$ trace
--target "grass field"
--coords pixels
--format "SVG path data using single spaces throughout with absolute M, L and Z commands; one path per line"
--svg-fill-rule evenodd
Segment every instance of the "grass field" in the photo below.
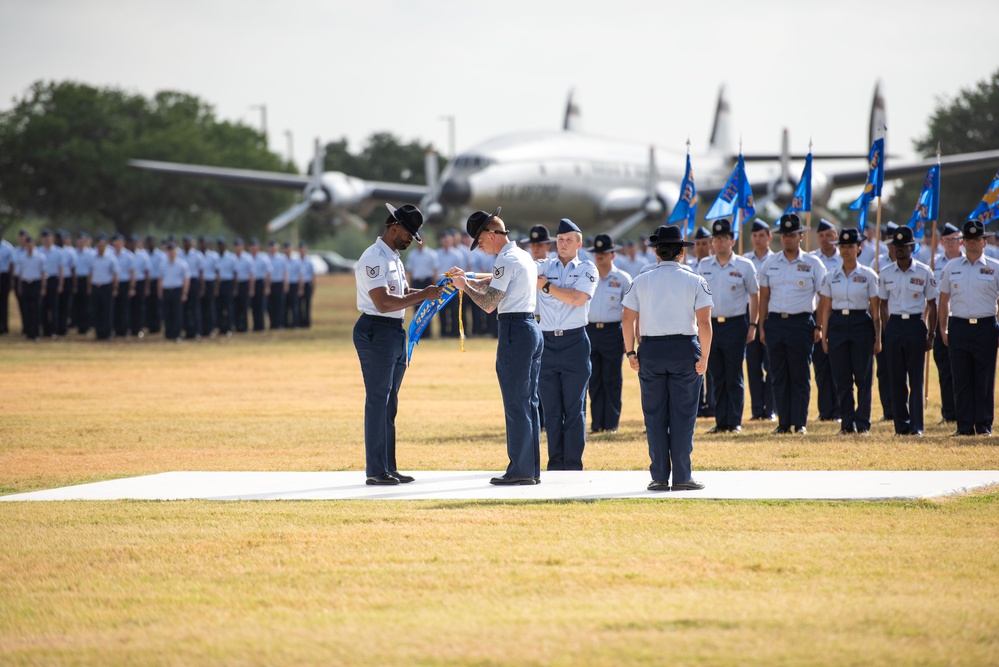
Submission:
M 419 664 L 423 665 L 588 664 L 999 664 L 999 491 L 935 501 L 878 503 L 662 501 L 544 502 L 139 502 L 0 503 L 0 664 L 242 664 Z M 352 278 L 325 277 L 317 293 L 315 328 L 178 344 L 148 339 L 99 344 L 83 339 L 30 343 L 13 336 L 0 340 L 0 494 L 172 470 L 363 470 L 363 389 L 349 334 L 355 318 Z M 401 395 L 399 462 L 402 469 L 503 469 L 506 463 L 502 411 L 494 371 L 495 343 L 471 338 L 463 355 L 454 341 L 432 340 L 419 345 Z M 772 425 L 747 423 L 742 437 L 703 436 L 711 421 L 699 422 L 693 460 L 696 469 L 998 469 L 999 449 L 990 440 L 947 438 L 953 427 L 934 426 L 940 412 L 933 388 L 927 414 L 927 436 L 920 440 L 893 438 L 891 424 L 876 424 L 871 438 L 837 438 L 838 425 L 811 421 L 807 438 L 768 435 Z M 626 374 L 622 429 L 588 441 L 584 462 L 593 469 L 647 469 L 636 377 Z

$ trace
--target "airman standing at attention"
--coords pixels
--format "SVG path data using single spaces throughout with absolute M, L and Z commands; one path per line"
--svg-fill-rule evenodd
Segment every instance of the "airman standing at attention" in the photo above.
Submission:
M 231 336 L 235 330 L 234 303 L 236 279 L 236 267 L 237 257 L 227 249 L 227 239 L 220 235 L 216 240 L 218 259 L 216 265 L 218 276 L 218 295 L 216 301 L 216 319 L 220 335 Z
M 632 280 L 630 276 L 615 265 L 616 252 L 619 248 L 608 234 L 598 234 L 590 251 L 596 265 L 599 277 L 596 289 L 591 300 L 586 330 L 591 346 L 591 372 L 589 386 L 591 413 L 591 433 L 618 432 L 622 403 L 622 365 L 624 349 L 621 321 L 623 309 L 623 296 L 631 286 Z
M 96 236 L 96 250 L 89 275 L 87 291 L 91 302 L 92 323 L 94 327 L 97 341 L 110 339 L 113 323 L 114 303 L 119 291 L 119 269 L 118 260 L 114 252 L 108 248 L 108 238 L 106 234 L 101 233 Z
M 218 282 L 218 273 L 217 266 L 219 255 L 211 246 L 207 236 L 201 235 L 199 239 L 199 250 L 203 258 L 200 318 L 200 332 L 202 336 L 215 338 L 216 318 L 217 309 L 216 304 L 219 289 Z
M 2 237 L 4 229 L 3 225 L 0 225 L 0 335 L 7 335 L 9 331 L 9 298 L 13 282 L 15 258 L 15 252 L 12 244 Z
M 46 286 L 42 296 L 42 303 L 40 313 L 40 319 L 42 334 L 46 338 L 50 337 L 55 338 L 59 315 L 59 300 L 64 288 L 64 268 L 62 256 L 63 252 L 62 248 L 55 245 L 52 233 L 49 229 L 43 229 L 41 233 L 42 246 L 34 250 L 45 259 Z
M 598 276 L 596 268 L 591 262 L 578 260 L 577 251 L 582 246 L 583 234 L 570 219 L 562 218 L 556 234 L 557 257 L 539 261 L 537 287 L 542 293 L 538 295 L 539 324 L 543 334 L 544 345 L 539 380 L 539 395 L 545 407 L 545 427 L 548 443 L 548 470 L 583 470 L 582 457 L 586 439 L 586 395 L 591 371 L 590 354 L 591 348 L 586 329 L 590 300 L 595 291 Z
M 18 267 L 19 273 L 18 291 L 22 301 L 24 335 L 30 340 L 37 340 L 39 336 L 41 305 L 46 293 L 47 285 L 46 265 L 47 261 L 45 255 L 36 249 L 33 238 L 26 233 L 24 237 L 24 251 L 20 258 Z
M 422 243 L 419 231 L 423 223 L 422 213 L 415 206 L 405 205 L 397 209 L 387 205 L 389 212 L 382 235 L 359 258 L 355 269 L 357 306 L 361 314 L 353 330 L 353 342 L 359 358 L 365 389 L 364 430 L 367 485 L 395 485 L 412 482 L 415 478 L 399 473 L 396 461 L 396 431 L 395 420 L 398 409 L 398 395 L 406 369 L 406 333 L 402 325 L 406 309 L 410 306 L 440 297 L 441 289 L 434 285 L 414 292 L 409 289 L 400 253 L 414 241 Z
M 966 257 L 951 260 L 942 273 L 940 288 L 940 316 L 947 324 L 941 327 L 944 344 L 948 346 L 953 377 L 957 423 L 957 430 L 953 435 L 976 435 L 991 436 L 994 415 L 996 359 L 999 348 L 999 325 L 996 318 L 999 299 L 999 261 L 985 255 L 986 240 L 994 235 L 986 232 L 983 224 L 975 219 L 965 222 L 962 235 Z
M 300 257 L 302 261 L 303 271 L 302 279 L 303 289 L 301 303 L 301 327 L 306 328 L 311 327 L 312 298 L 315 286 L 315 270 L 308 254 L 308 246 L 304 241 L 300 241 L 299 246 Z
M 242 239 L 237 237 L 234 241 L 234 246 L 236 281 L 234 301 L 234 324 L 236 332 L 246 332 L 248 328 L 248 315 L 254 282 L 253 269 L 253 257 L 248 253 L 244 251 L 244 244 Z
M 637 275 L 624 298 L 623 323 L 623 338 L 630 367 L 638 372 L 651 465 L 649 491 L 683 491 L 704 489 L 704 485 L 692 478 L 690 457 L 692 450 L 700 380 L 707 368 L 712 335 L 710 318 L 713 301 L 710 288 L 704 278 L 682 266 L 684 248 L 694 245 L 683 240 L 680 228 L 675 226 L 660 226 L 650 240 L 655 246 L 660 262 L 652 269 Z M 641 342 L 636 351 L 637 322 L 641 317 Z
M 812 357 L 817 391 L 818 415 L 819 421 L 835 421 L 841 418 L 835 374 L 830 366 L 830 362 L 821 342 L 814 344 Z M 838 228 L 826 219 L 820 219 L 817 235 L 819 247 L 811 253 L 823 263 L 827 275 L 843 265 L 843 261 L 837 251 Z
M 534 315 L 538 280 L 537 263 L 514 242 L 508 239 L 509 232 L 499 215 L 502 210 L 498 208 L 491 214 L 478 210 L 467 219 L 466 230 L 473 239 L 472 249 L 479 245 L 489 254 L 496 256 L 491 276 L 482 280 L 466 280 L 465 272 L 457 265 L 450 269 L 455 286 L 463 291 L 487 312 L 498 311 L 498 337 L 496 369 L 504 407 L 509 464 L 504 474 L 489 481 L 495 485 L 532 485 L 540 483 L 540 421 L 538 413 L 538 384 L 543 346 L 542 334 Z
M 268 313 L 271 330 L 285 328 L 285 306 L 289 284 L 287 258 L 279 252 L 277 242 L 273 239 L 268 242 L 268 255 L 271 265 L 271 288 L 268 303 Z
M 201 333 L 201 299 L 204 292 L 204 257 L 194 246 L 194 237 L 187 233 L 182 240 L 183 250 L 177 254 L 183 259 L 188 266 L 189 272 L 189 288 L 188 297 L 184 302 L 183 307 L 184 313 L 183 323 L 186 339 L 200 339 Z
M 821 261 L 801 249 L 800 244 L 805 231 L 798 216 L 792 213 L 781 216 L 777 233 L 781 235 L 782 251 L 765 260 L 760 276 L 760 342 L 767 346 L 774 376 L 775 407 L 778 417 L 778 425 L 773 434 L 806 433 L 806 429 L 811 388 L 810 375 L 811 356 L 814 343 L 821 339 L 821 328 L 814 320 L 816 295 L 825 275 L 825 269 Z
M 773 379 L 770 369 L 769 355 L 766 348 L 760 341 L 760 326 L 754 328 L 754 338 L 747 346 L 746 354 L 747 380 L 750 396 L 752 421 L 771 421 L 775 420 L 774 407 Z M 758 282 L 764 261 L 775 253 L 769 248 L 772 237 L 770 226 L 763 220 L 757 218 L 752 222 L 751 240 L 753 249 L 742 255 L 753 262 Z
M 293 252 L 290 242 L 284 242 L 282 249 L 286 259 L 289 286 L 285 304 L 285 326 L 289 328 L 299 328 L 301 324 L 301 301 L 303 292 L 302 277 L 302 259 Z
M 819 289 L 819 323 L 822 328 L 822 345 L 829 358 L 832 371 L 836 376 L 836 384 L 841 412 L 841 429 L 838 435 L 869 434 L 871 426 L 871 404 L 874 355 L 881 350 L 880 302 L 877 293 L 878 276 L 872 269 L 857 262 L 860 234 L 858 229 L 844 229 L 839 234 L 839 246 L 842 264 L 831 269 Z M 852 393 L 856 385 L 856 402 Z
M 165 340 L 181 343 L 181 329 L 183 318 L 183 304 L 189 298 L 190 282 L 190 271 L 186 262 L 179 256 L 175 242 L 169 240 L 166 245 L 166 259 L 162 266 L 162 276 L 158 286 L 159 299 L 163 307 L 163 317 Z
M 129 311 L 130 300 L 135 296 L 136 270 L 133 253 L 124 247 L 124 235 L 117 233 L 112 236 L 112 243 L 119 267 L 119 289 L 114 301 L 114 314 L 113 318 L 115 335 L 123 338 L 128 335 L 130 309 Z
M 166 259 L 166 253 L 164 249 L 158 246 L 156 238 L 151 235 L 147 235 L 144 240 L 144 249 L 149 258 L 149 278 L 147 288 L 148 295 L 144 305 L 144 323 L 151 335 L 160 333 L 162 322 L 162 308 L 160 298 L 160 283 L 162 276 L 162 267 Z
M 148 290 L 150 289 L 151 257 L 139 243 L 139 237 L 135 235 L 130 235 L 126 243 L 126 249 L 132 253 L 135 281 L 134 294 L 130 297 L 129 308 L 129 327 L 132 335 L 139 338 L 143 338 L 144 306 L 148 298 Z
M 261 332 L 265 331 L 265 315 L 272 283 L 272 267 L 269 256 L 265 253 L 260 252 L 259 241 L 254 237 L 249 240 L 249 251 L 253 261 L 251 272 L 252 277 L 249 289 L 252 310 L 253 332 Z
M 85 232 L 81 232 L 77 237 L 76 276 L 74 288 L 74 324 L 79 334 L 87 334 L 91 326 L 91 301 L 88 295 L 88 283 L 96 250 L 92 246 L 91 237 Z
M 743 376 L 743 362 L 748 342 L 754 339 L 758 326 L 759 288 L 753 261 L 733 253 L 735 243 L 730 219 L 717 219 L 712 224 L 712 241 L 714 255 L 699 261 L 698 272 L 710 286 L 713 301 L 710 361 L 707 370 L 714 408 L 716 425 L 708 433 L 740 433 L 745 400 L 745 390 Z
M 933 344 L 933 359 L 937 368 L 941 402 L 941 423 L 957 422 L 953 381 L 948 347 L 945 343 L 941 330 L 947 327 L 947 322 L 942 313 L 938 317 L 936 337 Z M 941 292 L 943 292 L 941 280 L 943 270 L 950 261 L 964 256 L 961 235 L 961 230 L 947 221 L 940 232 L 940 243 L 942 250 L 935 258 L 933 271 Z
M 55 242 L 61 248 L 62 254 L 63 281 L 64 287 L 59 297 L 58 310 L 58 317 L 55 329 L 55 333 L 60 336 L 68 335 L 70 321 L 73 313 L 74 292 L 76 277 L 76 254 L 70 233 L 64 229 L 56 232 Z
M 895 249 L 896 261 L 883 268 L 879 277 L 879 297 L 881 301 L 882 319 L 889 318 L 883 336 L 883 345 L 887 352 L 893 416 L 896 435 L 921 437 L 923 433 L 923 364 L 926 352 L 931 349 L 935 337 L 937 282 L 927 265 L 911 260 L 914 243 L 912 229 L 898 226 L 890 243 Z

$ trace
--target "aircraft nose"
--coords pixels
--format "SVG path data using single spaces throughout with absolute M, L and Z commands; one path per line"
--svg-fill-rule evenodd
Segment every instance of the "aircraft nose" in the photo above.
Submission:
M 471 191 L 468 180 L 451 178 L 442 183 L 440 198 L 445 204 L 453 206 L 459 206 L 467 204 L 470 200 L 471 196 Z

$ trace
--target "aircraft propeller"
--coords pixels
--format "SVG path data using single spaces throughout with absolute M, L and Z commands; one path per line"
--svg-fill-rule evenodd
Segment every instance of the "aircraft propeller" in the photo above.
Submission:
M 440 200 L 439 160 L 436 152 L 431 148 L 426 151 L 425 158 L 425 171 L 427 183 L 427 192 L 421 200 L 419 207 L 427 219 L 436 221 L 444 218 L 446 211 Z
M 650 146 L 645 198 L 638 210 L 625 218 L 607 232 L 614 239 L 620 238 L 634 227 L 643 221 L 661 218 L 666 210 L 666 206 L 658 188 L 658 177 L 655 152 L 655 146 Z

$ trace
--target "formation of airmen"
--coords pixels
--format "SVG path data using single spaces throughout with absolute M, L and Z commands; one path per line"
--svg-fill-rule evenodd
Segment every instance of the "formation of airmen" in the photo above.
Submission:
M 19 231 L 17 246 L 0 239 L 0 334 L 8 333 L 10 291 L 16 295 L 25 337 L 31 340 L 66 337 L 73 331 L 86 336 L 92 329 L 97 340 L 163 334 L 166 340 L 213 338 L 254 330 L 310 327 L 315 273 L 304 242 L 295 250 L 287 242 L 281 247 L 272 239 L 262 253 L 258 239 L 234 239 L 231 251 L 226 238 L 184 235 L 179 244 L 172 234 L 159 241 L 152 236 L 140 237 L 100 233 L 93 237 L 83 231 L 74 237 L 66 231 L 43 229 L 37 241 L 26 231 Z

